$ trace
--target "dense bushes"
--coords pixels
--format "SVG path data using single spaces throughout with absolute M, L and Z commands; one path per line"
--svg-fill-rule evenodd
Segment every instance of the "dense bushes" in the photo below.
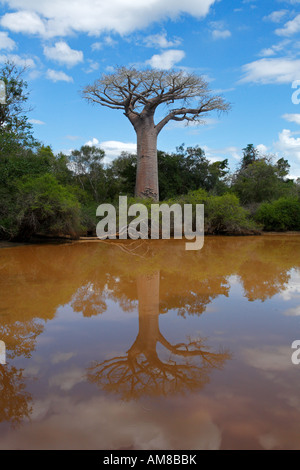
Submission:
M 249 214 L 245 209 L 241 207 L 238 198 L 232 194 L 226 194 L 222 196 L 212 196 L 207 199 L 205 206 L 205 228 L 207 233 L 214 233 L 218 234 L 222 233 L 239 234 L 249 234 L 254 232 L 258 228 L 254 222 L 249 219 Z
M 14 182 L 15 189 L 13 199 L 5 198 L 8 205 L 6 215 L 2 213 L 1 228 L 3 235 L 15 240 L 29 240 L 33 234 L 52 234 L 57 235 L 64 234 L 68 234 L 73 237 L 77 237 L 81 229 L 80 220 L 80 206 L 74 194 L 65 187 L 59 184 L 55 178 L 50 174 L 46 174 L 38 177 L 26 176 Z
M 118 195 L 129 195 L 128 205 L 138 202 L 146 204 L 149 214 L 151 201 L 137 200 L 131 196 L 135 173 L 135 159 L 133 155 L 123 155 L 107 166 L 102 165 L 103 152 L 90 152 L 85 146 L 78 152 L 73 152 L 72 161 L 65 155 L 54 156 L 50 147 L 41 146 L 35 150 L 25 149 L 21 155 L 0 155 L 0 238 L 21 239 L 26 240 L 35 234 L 69 235 L 75 238 L 79 235 L 95 235 L 97 221 L 96 210 L 98 205 L 105 202 L 112 202 L 118 205 Z M 166 171 L 161 186 L 162 194 L 171 194 L 184 184 L 183 194 L 163 199 L 161 196 L 161 203 L 174 204 L 205 204 L 205 231 L 209 234 L 251 234 L 260 229 L 271 230 L 300 230 L 300 204 L 297 198 L 297 184 L 285 179 L 280 165 L 271 164 L 264 160 L 251 163 L 243 168 L 231 186 L 225 184 L 227 170 L 225 162 L 217 162 L 218 166 L 208 163 L 199 149 L 186 149 L 188 160 L 183 175 L 177 174 L 178 178 L 173 181 L 173 175 Z M 194 169 L 200 178 L 201 170 L 206 171 L 199 189 L 187 191 L 188 186 L 187 182 Z M 182 156 L 164 154 L 162 160 L 169 170 L 175 161 L 181 161 Z M 278 194 L 289 195 L 278 199 Z M 197 186 L 196 179 L 190 185 Z M 76 172 L 71 165 L 76 165 Z
M 260 206 L 255 215 L 255 220 L 263 225 L 264 229 L 267 231 L 288 231 L 286 230 L 296 231 L 300 230 L 300 204 L 297 198 L 281 198 L 277 200 L 270 203 L 264 203 Z
M 195 204 L 204 204 L 205 218 L 205 232 L 209 234 L 247 234 L 254 233 L 259 227 L 249 218 L 249 214 L 240 204 L 238 197 L 233 194 L 227 193 L 221 196 L 210 195 L 202 189 L 190 192 L 184 199 L 184 203 Z
M 67 188 L 60 185 L 52 175 L 46 174 L 39 177 L 25 177 L 17 182 L 17 209 L 18 209 L 16 233 L 16 238 L 26 239 L 30 238 L 34 233 L 53 234 L 68 233 L 74 237 L 76 237 L 80 231 L 80 206 L 74 195 Z
M 205 220 L 205 234 L 230 234 L 234 235 L 258 233 L 260 226 L 250 219 L 250 214 L 240 204 L 239 200 L 236 195 L 228 193 L 221 196 L 217 196 L 209 195 L 203 188 L 196 191 L 192 191 L 185 195 L 170 199 L 159 204 L 166 204 L 170 207 L 175 204 L 179 204 L 182 208 L 182 215 L 184 203 L 193 205 L 194 220 L 193 221 L 195 227 L 195 204 L 204 204 Z M 144 200 L 132 198 L 128 198 L 128 206 L 137 203 L 143 203 L 147 208 L 149 219 L 151 218 L 151 200 Z M 171 216 L 171 221 L 174 219 Z M 171 231 L 172 234 L 172 226 Z

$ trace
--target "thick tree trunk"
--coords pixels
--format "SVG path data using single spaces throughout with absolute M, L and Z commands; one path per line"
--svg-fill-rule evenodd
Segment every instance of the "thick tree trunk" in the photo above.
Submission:
M 137 135 L 137 171 L 136 178 L 135 197 L 150 198 L 155 201 L 159 200 L 158 168 L 157 159 L 157 136 L 158 134 L 154 124 L 153 118 L 152 116 L 147 118 L 142 119 L 135 127 Z

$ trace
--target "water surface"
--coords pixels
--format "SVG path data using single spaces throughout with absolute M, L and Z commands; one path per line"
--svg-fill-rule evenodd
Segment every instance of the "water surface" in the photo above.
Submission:
M 6 343 L 6 365 L 0 365 L 0 449 L 300 449 L 300 365 L 293 365 L 291 343 L 300 338 L 300 236 L 271 235 L 261 237 L 206 237 L 204 248 L 198 252 L 187 252 L 182 241 L 79 242 L 65 245 L 20 246 L 0 249 L 0 340 Z

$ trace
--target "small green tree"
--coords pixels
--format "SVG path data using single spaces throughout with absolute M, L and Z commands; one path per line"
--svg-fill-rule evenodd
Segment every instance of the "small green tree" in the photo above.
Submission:
M 255 153 L 255 159 L 246 165 L 242 163 L 241 167 L 236 173 L 233 178 L 233 182 L 232 187 L 234 191 L 238 196 L 242 204 L 246 205 L 254 203 L 258 204 L 264 201 L 271 201 L 280 197 L 290 195 L 297 192 L 293 181 L 288 179 L 289 165 L 288 161 L 282 158 L 274 163 L 272 162 L 273 156 L 259 156 Z
M 24 148 L 31 148 L 38 145 L 32 134 L 32 125 L 29 123 L 27 113 L 31 109 L 25 106 L 28 100 L 27 83 L 23 77 L 27 67 L 22 68 L 8 60 L 0 70 L 0 78 L 5 84 L 5 92 L 6 98 L 5 103 L 0 103 L 0 152 L 3 154 L 12 153 Z
M 91 193 L 95 201 L 99 203 L 103 194 L 105 174 L 102 161 L 106 153 L 100 148 L 93 146 L 84 145 L 78 150 L 73 150 L 69 158 L 71 169 L 75 175 L 83 189 Z

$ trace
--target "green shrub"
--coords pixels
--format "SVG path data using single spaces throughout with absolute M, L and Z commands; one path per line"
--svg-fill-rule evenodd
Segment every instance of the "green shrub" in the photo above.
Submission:
M 193 223 L 195 227 L 195 208 L 196 204 L 204 204 L 205 216 L 205 232 L 211 234 L 248 234 L 255 233 L 260 228 L 254 221 L 250 220 L 248 211 L 241 207 L 238 199 L 236 195 L 230 193 L 220 196 L 209 196 L 204 189 L 192 191 L 187 194 L 158 203 L 161 204 L 167 204 L 170 206 L 174 204 L 179 204 L 183 208 L 184 203 L 193 205 L 193 212 L 194 218 Z M 151 218 L 151 205 L 154 201 L 132 198 L 128 198 L 128 206 L 135 203 L 141 203 L 145 205 L 148 211 L 149 218 Z M 171 233 L 173 229 L 171 225 Z M 173 219 L 171 217 L 171 224 Z
M 82 234 L 84 236 L 96 236 L 96 226 L 99 220 L 98 219 L 96 215 L 96 211 L 99 204 L 94 201 L 90 201 L 83 204 L 81 204 L 81 214 Z
M 249 214 L 245 209 L 240 206 L 239 199 L 233 194 L 228 193 L 222 196 L 214 196 L 208 197 L 205 203 L 205 229 L 206 233 L 215 234 L 223 233 L 238 234 L 250 232 L 259 228 L 254 222 L 249 219 Z
M 74 195 L 67 188 L 60 185 L 54 177 L 48 173 L 39 177 L 25 177 L 15 182 L 17 188 L 16 201 L 17 215 L 13 229 L 17 239 L 27 240 L 34 234 L 40 233 L 45 234 L 59 234 L 70 235 L 76 239 L 81 229 L 80 222 L 80 205 Z
M 255 220 L 263 225 L 265 230 L 269 231 L 273 231 L 300 230 L 300 204 L 298 200 L 294 198 L 281 198 L 277 200 L 270 203 L 264 203 L 260 206 L 255 215 Z

